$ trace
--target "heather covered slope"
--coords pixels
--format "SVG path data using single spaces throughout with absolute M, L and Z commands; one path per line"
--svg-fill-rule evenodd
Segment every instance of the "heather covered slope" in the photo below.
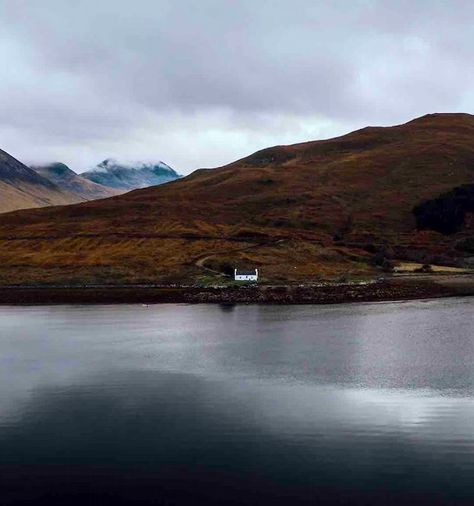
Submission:
M 462 185 L 471 185 L 474 174 L 474 116 L 463 114 L 434 114 L 394 127 L 370 127 L 333 139 L 265 149 L 227 166 L 212 170 L 200 170 L 187 177 L 165 185 L 136 191 L 109 199 L 66 207 L 17 212 L 0 217 L 0 281 L 98 280 L 111 282 L 140 281 L 194 280 L 212 272 L 204 269 L 225 270 L 229 265 L 258 266 L 265 279 L 308 281 L 345 275 L 375 275 L 373 263 L 381 256 L 460 264 L 470 253 L 461 247 L 470 237 L 471 218 L 467 206 L 456 233 L 447 235 L 428 230 L 418 231 L 414 208 Z
M 0 213 L 23 208 L 29 208 L 67 204 L 80 201 L 77 197 L 68 191 L 60 188 L 47 179 L 38 174 L 33 170 L 20 162 L 4 151 L 0 150 Z

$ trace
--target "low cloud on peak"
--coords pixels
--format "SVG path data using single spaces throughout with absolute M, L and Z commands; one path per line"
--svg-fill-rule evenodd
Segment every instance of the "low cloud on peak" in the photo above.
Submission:
M 67 2 L 60 0 L 0 0 L 0 55 L 4 64 L 0 87 L 0 125 L 1 147 L 28 164 L 58 159 L 81 172 L 111 155 L 120 159 L 162 160 L 183 174 L 198 168 L 222 165 L 266 146 L 333 136 L 369 124 L 390 125 L 433 111 L 473 111 L 474 99 L 469 83 L 474 69 L 470 20 L 474 13 L 474 5 L 468 2 L 364 0 L 324 2 L 291 1 L 143 0 L 133 3 L 115 0 Z

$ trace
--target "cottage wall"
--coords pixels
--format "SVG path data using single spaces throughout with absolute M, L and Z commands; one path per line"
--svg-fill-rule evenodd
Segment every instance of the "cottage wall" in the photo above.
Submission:
M 246 280 L 253 281 L 257 281 L 258 278 L 257 275 L 235 275 L 235 280 L 245 281 Z
M 258 271 L 259 270 L 255 269 L 255 274 L 247 272 L 247 273 L 238 274 L 238 272 L 236 268 L 234 271 L 234 279 L 238 281 L 257 281 L 258 279 Z

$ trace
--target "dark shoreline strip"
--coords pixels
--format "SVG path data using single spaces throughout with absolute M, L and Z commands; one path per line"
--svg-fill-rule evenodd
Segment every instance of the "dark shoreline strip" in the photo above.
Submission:
M 206 303 L 229 304 L 334 304 L 339 303 L 421 299 L 466 295 L 474 295 L 474 285 L 467 290 L 449 286 L 445 286 L 429 281 L 388 281 L 366 285 L 331 285 L 318 287 L 292 286 L 271 286 L 218 288 L 204 287 L 67 287 L 0 287 L 0 304 L 106 304 L 139 303 L 151 304 L 160 303 Z

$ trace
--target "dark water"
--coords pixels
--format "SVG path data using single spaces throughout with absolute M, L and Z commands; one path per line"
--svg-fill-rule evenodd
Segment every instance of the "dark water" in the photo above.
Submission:
M 325 307 L 189 306 L 0 307 L 0 504 L 150 504 L 474 504 L 474 299 Z

